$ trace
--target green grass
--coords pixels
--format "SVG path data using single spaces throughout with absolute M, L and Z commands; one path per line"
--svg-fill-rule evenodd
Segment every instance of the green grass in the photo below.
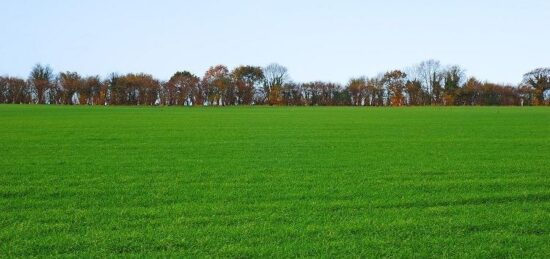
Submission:
M 212 108 L 154 107 L 89 107 L 0 105 L 0 257 L 23 256 L 163 256 L 294 257 L 298 256 L 439 257 L 498 257 L 549 258 L 550 252 L 550 108 L 461 108 L 243 107 Z

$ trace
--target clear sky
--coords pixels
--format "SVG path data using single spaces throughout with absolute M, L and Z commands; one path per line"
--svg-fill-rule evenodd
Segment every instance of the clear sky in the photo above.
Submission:
M 522 74 L 535 67 L 550 66 L 550 0 L 455 0 L 443 1 L 433 0 L 337 1 L 237 0 L 227 1 L 199 0 L 194 1 L 78 0 L 2 0 L 0 16 L 0 73 L 26 77 L 34 63 L 50 64 L 56 72 L 74 70 L 86 75 L 98 74 L 104 76 L 111 72 L 146 72 L 166 81 L 176 70 L 188 70 L 201 76 L 210 65 L 224 64 L 231 68 L 241 64 L 260 65 L 276 62 L 286 66 L 295 81 L 323 80 L 344 83 L 352 76 L 373 76 L 386 70 L 405 68 L 426 59 L 437 59 L 446 64 L 459 64 L 467 70 L 468 75 L 495 82 L 516 84 L 521 80 Z

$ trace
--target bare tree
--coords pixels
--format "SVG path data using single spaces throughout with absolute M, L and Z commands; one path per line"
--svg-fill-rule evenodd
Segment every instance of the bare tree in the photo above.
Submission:
M 264 94 L 265 98 L 270 105 L 279 104 L 282 102 L 282 89 L 285 83 L 289 81 L 289 77 L 287 68 L 276 63 L 272 63 L 263 69 L 264 77 Z
M 33 90 L 34 97 L 38 103 L 43 104 L 47 103 L 49 98 L 50 91 L 53 91 L 54 86 L 54 77 L 53 70 L 48 65 L 44 66 L 40 64 L 36 64 L 31 71 L 29 78 L 29 84 Z
M 415 66 L 414 70 L 415 74 L 415 78 L 421 82 L 425 89 L 427 93 L 431 94 L 430 104 L 433 103 L 440 103 L 442 90 L 442 86 L 441 82 L 443 78 L 443 71 L 440 62 L 436 60 L 430 59 L 431 60 L 424 61 Z
M 282 103 L 285 105 L 304 105 L 305 103 L 304 92 L 304 85 L 302 84 L 298 84 L 293 82 L 289 82 L 284 84 L 282 94 Z

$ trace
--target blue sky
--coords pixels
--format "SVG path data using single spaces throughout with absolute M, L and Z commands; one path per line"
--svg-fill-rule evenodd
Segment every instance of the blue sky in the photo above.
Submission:
M 71 0 L 3 0 L 0 18 L 0 73 L 26 77 L 31 67 L 38 62 L 51 65 L 55 71 L 74 70 L 86 75 L 97 74 L 104 76 L 111 72 L 145 72 L 166 80 L 177 70 L 188 70 L 201 76 L 210 65 L 225 64 L 231 68 L 240 64 L 263 65 L 276 62 L 288 67 L 291 77 L 296 81 L 323 80 L 344 83 L 352 76 L 374 76 L 383 71 L 408 67 L 426 59 L 437 59 L 446 64 L 458 64 L 465 68 L 468 74 L 486 80 L 503 83 L 518 83 L 523 73 L 535 67 L 550 66 L 550 0 L 528 0 L 522 1 L 500 0 L 475 1 L 465 0 L 437 1 L 433 0 L 415 1 L 396 0 L 380 1 L 251 1 L 245 0 L 222 1 L 205 0 L 201 1 Z

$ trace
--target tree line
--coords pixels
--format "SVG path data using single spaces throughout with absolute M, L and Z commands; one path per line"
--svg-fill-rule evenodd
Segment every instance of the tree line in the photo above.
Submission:
M 113 73 L 104 78 L 97 76 L 83 76 L 76 72 L 67 71 L 55 74 L 50 66 L 38 64 L 34 66 L 27 79 L 8 76 L 0 76 L 0 103 L 13 104 L 128 105 L 211 106 L 245 105 L 364 106 L 410 106 L 435 105 L 550 105 L 550 68 L 537 68 L 523 75 L 523 81 L 518 85 L 506 85 L 480 81 L 473 77 L 467 77 L 464 69 L 459 66 L 444 66 L 437 60 L 428 60 L 404 70 L 391 70 L 374 77 L 359 77 L 350 79 L 346 85 L 320 81 L 297 83 L 290 79 L 287 68 L 278 64 L 271 64 L 265 67 L 253 66 L 239 66 L 230 71 L 225 65 L 211 66 L 201 78 L 188 71 L 178 71 L 167 81 L 161 81 L 148 74 L 142 73 L 131 73 L 123 75 Z

